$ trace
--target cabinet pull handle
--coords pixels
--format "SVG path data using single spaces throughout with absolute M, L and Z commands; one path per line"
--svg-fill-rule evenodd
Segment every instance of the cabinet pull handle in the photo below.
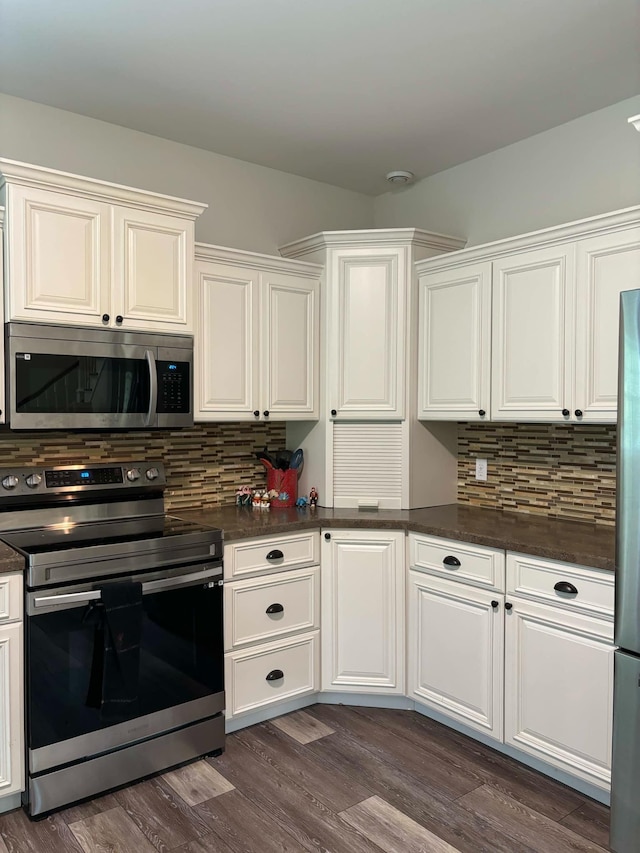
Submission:
M 270 682 L 282 679 L 284 678 L 284 674 L 282 670 L 278 669 L 275 669 L 268 673 L 266 677 L 266 681 Z
M 102 316 L 102 320 L 104 323 L 108 323 L 110 319 L 110 315 L 108 313 L 104 313 Z
M 449 555 L 443 559 L 443 564 L 447 566 L 458 567 L 462 564 L 456 556 Z
M 282 551 L 278 549 L 273 549 L 266 555 L 266 559 L 270 561 L 276 560 L 283 559 L 284 555 Z
M 335 409 L 331 409 L 331 416 L 334 417 L 337 415 L 337 410 Z
M 576 409 L 575 412 L 575 416 L 578 417 L 582 417 L 583 415 L 583 411 L 579 409 Z
M 324 536 L 325 540 L 329 541 L 331 538 L 331 534 L 329 533 L 325 533 Z
M 511 610 L 513 606 L 512 603 L 506 602 L 504 606 L 505 606 L 505 610 L 509 611 Z
M 496 609 L 499 605 L 499 602 L 496 600 L 492 600 L 491 603 L 492 608 Z
M 258 410 L 254 410 L 253 414 L 255 418 L 259 417 L 260 413 L 260 411 Z
M 558 581 L 554 586 L 555 591 L 574 595 L 578 593 L 578 589 L 572 584 L 568 582 L 564 581 Z
M 278 603 L 275 603 L 267 607 L 266 612 L 269 615 L 284 612 L 284 608 L 282 604 Z
M 570 412 L 568 409 L 564 408 L 562 411 L 562 415 L 565 417 L 569 417 L 570 416 Z
M 484 417 L 486 413 L 484 409 L 480 409 L 478 413 L 480 417 Z

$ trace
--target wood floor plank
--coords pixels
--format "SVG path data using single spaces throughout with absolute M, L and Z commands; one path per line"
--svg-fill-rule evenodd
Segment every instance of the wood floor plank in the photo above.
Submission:
M 8 849 L 6 846 L 4 841 L 0 835 L 0 853 L 9 853 Z
M 514 839 L 525 841 L 535 839 L 535 850 L 539 853 L 592 853 L 603 853 L 606 849 L 586 839 L 560 824 L 533 810 L 487 785 L 465 795 L 458 800 L 459 805 L 489 819 L 494 826 L 503 832 L 511 834 Z
M 189 841 L 195 840 L 209 832 L 208 826 L 203 822 L 192 808 L 184 803 L 181 797 L 176 795 L 174 790 L 159 777 L 128 787 L 117 792 L 116 799 L 146 838 L 160 853 L 164 853 Z
M 386 802 L 375 795 L 340 814 L 345 820 L 365 835 L 387 853 L 459 853 L 459 851 Z
M 233 790 L 233 786 L 212 767 L 207 761 L 203 759 L 186 765 L 163 775 L 162 779 L 190 806 L 196 805 L 221 794 Z
M 311 795 L 240 742 L 236 734 L 228 738 L 225 752 L 220 756 L 211 760 L 225 777 L 240 791 L 274 819 L 283 829 L 288 830 L 302 847 L 314 853 L 325 849 L 334 853 L 380 853 L 379 848 L 371 843 L 339 817 Z
M 207 824 L 217 838 L 223 841 L 233 853 L 253 853 L 258 850 L 262 853 L 305 853 L 305 849 L 292 835 L 273 820 L 260 808 L 236 789 L 224 795 L 216 798 L 195 807 L 198 813 Z
M 592 801 L 588 801 L 560 821 L 565 826 L 582 836 L 606 849 L 609 843 L 610 821 L 610 809 L 605 805 Z
M 351 773 L 355 779 L 364 778 L 375 793 L 463 853 L 531 853 L 532 847 L 518 842 L 496 830 L 487 820 L 462 808 L 427 783 L 407 773 L 399 766 L 367 750 L 368 745 L 341 732 L 337 732 L 330 737 L 308 745 L 305 749 L 314 752 L 322 752 L 327 760 L 331 760 L 345 772 Z
M 86 818 L 91 817 L 118 806 L 118 802 L 113 794 L 107 794 L 70 807 L 62 810 L 58 813 L 63 820 L 68 824 L 73 823 Z
M 477 778 L 479 784 L 487 784 L 555 820 L 560 820 L 586 802 L 585 798 L 574 790 L 528 767 L 421 714 L 383 709 L 357 708 L 356 713 L 420 746 L 427 752 Z
M 119 806 L 105 812 L 71 824 L 69 827 L 85 853 L 147 853 L 156 853 L 154 846 L 146 839 L 123 808 Z
M 428 752 L 421 744 L 410 742 L 396 734 L 390 729 L 380 725 L 357 713 L 354 709 L 343 706 L 315 705 L 311 707 L 310 713 L 322 721 L 367 744 L 367 748 L 387 761 L 391 760 L 406 772 L 419 779 L 426 781 L 433 787 L 453 800 L 474 789 L 483 783 L 477 774 L 468 772 Z
M 372 791 L 330 763 L 324 763 L 320 751 L 311 756 L 303 746 L 295 743 L 286 735 L 270 723 L 254 726 L 237 733 L 238 739 L 274 767 L 290 778 L 332 811 L 339 812 L 371 796 Z
M 62 817 L 55 815 L 36 822 L 30 821 L 22 809 L 18 809 L 0 816 L 0 835 L 10 853 L 82 853 L 82 848 Z
M 304 710 L 300 710 L 277 718 L 270 723 L 303 745 L 331 734 L 335 731 L 318 720 Z
M 232 853 L 232 849 L 213 833 L 196 840 L 185 844 L 176 849 L 171 853 Z

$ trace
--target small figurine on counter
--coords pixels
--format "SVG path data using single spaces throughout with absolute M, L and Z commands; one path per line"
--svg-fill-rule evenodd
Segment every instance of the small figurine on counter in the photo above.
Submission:
M 306 507 L 308 503 L 308 498 L 305 496 L 300 496 L 296 501 L 296 507 L 301 508 L 306 508 Z
M 239 487 L 236 493 L 236 505 L 242 507 L 250 506 L 252 503 L 252 489 L 248 486 Z
M 278 498 L 279 492 L 275 489 L 270 489 L 267 494 L 270 501 L 273 501 Z
M 262 495 L 261 500 L 261 508 L 265 509 L 269 509 L 270 507 L 270 499 L 269 494 L 266 490 Z
M 316 508 L 318 501 L 318 493 L 315 487 L 312 487 L 309 494 L 309 503 L 311 508 Z
M 258 509 L 261 505 L 262 494 L 259 489 L 256 489 L 253 494 L 252 504 L 254 508 L 258 507 Z

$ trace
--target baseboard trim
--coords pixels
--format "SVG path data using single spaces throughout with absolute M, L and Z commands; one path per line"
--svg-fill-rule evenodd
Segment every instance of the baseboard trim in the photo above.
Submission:
M 20 792 L 0 797 L 0 814 L 13 810 L 21 806 L 21 793 Z

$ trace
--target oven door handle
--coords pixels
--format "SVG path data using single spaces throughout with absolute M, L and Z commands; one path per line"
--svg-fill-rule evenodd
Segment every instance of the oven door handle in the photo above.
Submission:
M 150 396 L 149 407 L 145 422 L 145 426 L 150 426 L 155 422 L 157 415 L 158 384 L 155 354 L 152 349 L 146 349 L 145 356 L 148 365 L 150 382 Z
M 205 582 L 211 582 L 222 578 L 223 570 L 221 566 L 216 566 L 205 570 L 146 582 L 142 584 L 142 594 L 146 594 Z M 33 599 L 33 608 L 50 608 L 58 606 L 66 606 L 80 604 L 101 598 L 101 591 L 97 589 L 73 593 L 62 593 L 50 596 L 38 596 Z

